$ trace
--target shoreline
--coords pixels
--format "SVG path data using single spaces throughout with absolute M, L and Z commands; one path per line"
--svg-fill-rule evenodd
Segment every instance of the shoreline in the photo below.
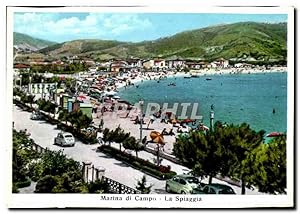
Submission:
M 211 69 L 191 70 L 185 73 L 181 71 L 177 72 L 171 71 L 167 71 L 165 72 L 161 71 L 157 72 L 153 71 L 138 75 L 133 79 L 127 76 L 128 80 L 135 85 L 142 82 L 152 80 L 157 80 L 157 81 L 161 80 L 160 78 L 164 79 L 180 77 L 190 77 L 193 75 L 201 76 L 220 75 L 228 75 L 249 74 L 255 74 L 276 73 L 287 73 L 287 67 L 272 67 L 268 69 L 246 68 L 239 68 L 217 69 Z M 116 85 L 116 89 L 118 90 L 124 88 L 126 85 L 126 83 L 117 83 Z M 146 77 L 144 76 L 147 75 Z
M 183 77 L 193 75 L 205 76 L 206 75 L 237 75 L 241 74 L 274 73 L 280 73 L 287 72 L 287 69 L 284 67 L 280 68 L 276 67 L 275 69 L 266 70 L 250 69 L 244 69 L 240 72 L 236 73 L 231 73 L 234 71 L 241 71 L 237 69 L 233 69 L 213 70 L 209 72 L 209 73 L 203 70 L 197 73 L 171 72 L 163 73 L 165 72 L 149 72 L 145 74 L 136 74 L 133 79 L 128 76 L 128 80 L 135 85 L 129 86 L 130 87 L 135 87 L 142 82 L 147 81 L 158 81 L 160 77 L 168 79 L 168 78 Z M 93 114 L 93 117 L 95 124 L 99 125 L 100 120 L 103 119 L 104 123 L 104 128 L 108 128 L 111 130 L 115 129 L 119 125 L 127 132 L 128 132 L 138 140 L 140 139 L 140 125 L 134 123 L 134 118 L 139 117 L 140 113 L 140 108 L 136 105 L 134 103 L 128 102 L 132 108 L 127 115 L 127 111 L 121 110 L 109 111 L 104 113 L 103 116 L 100 116 L 100 110 L 98 114 Z M 172 154 L 173 145 L 176 141 L 176 136 L 179 134 L 176 127 L 174 127 L 172 123 L 164 123 L 160 122 L 160 119 L 156 119 L 154 123 L 150 123 L 151 116 L 143 117 L 145 124 L 141 127 L 143 127 L 143 138 L 145 135 L 149 139 L 150 132 L 154 130 L 161 132 L 166 128 L 168 132 L 172 128 L 176 135 L 170 136 L 165 136 L 165 145 L 164 152 L 168 154 Z M 116 90 L 124 90 L 125 84 L 126 86 L 126 81 L 117 82 L 115 86 Z M 110 102 L 105 102 L 104 105 L 108 108 L 112 107 Z M 128 101 L 124 99 L 120 95 L 120 99 L 124 101 Z M 119 99 L 115 99 L 115 103 L 117 103 Z M 149 129 L 145 128 L 150 124 Z M 150 144 L 148 145 L 151 147 L 154 145 Z

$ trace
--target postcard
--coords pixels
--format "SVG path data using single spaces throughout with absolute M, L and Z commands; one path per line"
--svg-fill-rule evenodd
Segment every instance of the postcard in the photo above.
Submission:
M 12 208 L 264 208 L 294 207 L 294 55 L 294 9 L 289 7 L 195 7 L 188 5 L 181 7 L 148 5 L 144 6 L 44 7 L 7 6 L 7 88 L 11 116 L 7 134 L 11 143 L 7 147 L 10 166 L 7 175 L 7 207 Z

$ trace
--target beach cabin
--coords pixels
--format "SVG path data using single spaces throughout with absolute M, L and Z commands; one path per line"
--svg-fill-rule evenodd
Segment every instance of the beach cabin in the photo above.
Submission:
M 88 116 L 88 117 L 92 118 L 92 113 L 93 105 L 90 103 L 82 103 L 77 101 L 73 103 L 73 111 L 79 110 L 78 109 L 82 111 L 83 114 Z
M 73 105 L 75 101 L 75 99 L 74 98 L 70 98 L 68 99 L 67 108 L 68 112 L 72 112 L 73 110 Z
M 70 96 L 66 94 L 62 94 L 61 96 L 60 94 L 60 104 L 59 104 L 62 108 L 67 109 L 68 109 L 68 101 L 71 97 Z

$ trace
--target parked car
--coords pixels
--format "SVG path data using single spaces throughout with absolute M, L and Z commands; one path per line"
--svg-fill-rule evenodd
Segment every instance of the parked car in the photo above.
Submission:
M 62 146 L 75 146 L 75 139 L 71 133 L 66 132 L 64 133 L 58 133 L 54 140 L 54 144 Z
M 192 194 L 236 194 L 232 188 L 230 186 L 222 184 L 214 183 L 213 184 L 209 184 L 204 186 L 205 187 L 198 187 L 194 189 L 193 188 Z
M 203 185 L 203 184 L 199 182 L 198 178 L 195 177 L 190 175 L 182 174 L 184 175 L 177 175 L 173 177 L 173 178 L 166 181 L 166 187 L 165 187 L 167 192 L 172 192 L 182 194 L 187 194 L 192 193 L 193 189 L 199 186 L 199 185 Z
M 30 114 L 30 119 L 33 120 L 41 120 L 43 117 L 41 113 L 37 111 L 33 111 L 31 115 Z

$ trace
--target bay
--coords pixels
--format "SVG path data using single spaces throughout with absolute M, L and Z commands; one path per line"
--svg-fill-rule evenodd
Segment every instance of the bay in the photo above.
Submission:
M 204 123 L 209 127 L 211 105 L 214 104 L 215 122 L 217 120 L 231 124 L 240 124 L 244 122 L 248 123 L 251 127 L 257 131 L 263 129 L 267 133 L 275 131 L 282 132 L 286 132 L 287 126 L 287 72 L 279 73 L 242 74 L 226 75 L 201 76 L 198 78 L 193 78 L 173 77 L 163 80 L 151 80 L 138 83 L 138 87 L 134 86 L 124 89 L 119 90 L 119 96 L 132 103 L 136 103 L 143 98 L 146 107 L 148 103 L 157 103 L 161 105 L 168 102 L 168 107 L 171 109 L 174 103 L 179 103 L 178 113 L 180 116 L 181 108 L 180 103 L 199 103 L 197 115 L 202 115 Z M 191 106 L 186 113 L 191 114 Z M 175 83 L 176 86 L 170 86 L 170 83 Z

